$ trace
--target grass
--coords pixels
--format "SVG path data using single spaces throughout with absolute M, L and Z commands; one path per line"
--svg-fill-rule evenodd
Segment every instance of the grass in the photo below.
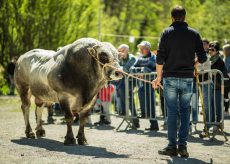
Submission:
M 5 97 L 7 96 L 3 96 L 1 97 L 0 98 L 0 105 L 2 109 L 9 109 L 11 113 L 12 112 L 21 112 L 21 102 L 19 98 L 20 97 L 14 97 L 16 96 L 11 97 L 9 96 Z M 33 111 L 35 110 L 35 105 L 36 104 L 32 103 L 30 108 L 32 112 Z M 32 100 L 31 102 L 33 102 Z

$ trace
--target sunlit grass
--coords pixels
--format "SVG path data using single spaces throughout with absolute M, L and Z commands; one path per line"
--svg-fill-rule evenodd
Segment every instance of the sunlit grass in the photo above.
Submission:
M 7 97 L 3 96 L 4 97 L 0 97 L 0 105 L 2 109 L 5 109 L 10 111 L 11 112 L 21 112 L 21 102 L 19 97 L 14 97 L 16 96 L 9 97 L 11 96 Z M 32 103 L 30 109 L 31 110 L 33 110 L 31 111 L 35 110 L 35 105 L 36 104 Z M 33 102 L 32 100 L 31 102 Z

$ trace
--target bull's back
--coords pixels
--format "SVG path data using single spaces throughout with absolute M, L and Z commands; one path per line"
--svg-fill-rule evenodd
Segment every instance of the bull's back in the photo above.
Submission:
M 30 84 L 31 77 L 35 76 L 34 75 L 32 69 L 36 67 L 38 67 L 39 63 L 41 65 L 50 60 L 55 53 L 54 51 L 45 50 L 39 49 L 34 49 L 20 56 L 16 64 L 14 76 L 16 87 L 21 87 L 19 86 L 24 85 L 26 86 Z

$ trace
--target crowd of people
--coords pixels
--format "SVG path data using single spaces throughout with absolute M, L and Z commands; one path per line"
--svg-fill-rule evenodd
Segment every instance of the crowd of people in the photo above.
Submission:
M 225 78 L 224 99 L 225 115 L 229 115 L 229 99 L 228 95 L 229 91 L 229 83 L 228 79 L 230 74 L 230 44 L 225 44 L 221 51 L 220 44 L 216 41 L 209 42 L 207 39 L 203 39 L 203 46 L 208 58 L 203 64 L 197 64 L 196 67 L 199 72 L 201 72 L 199 75 L 199 84 L 202 90 L 204 102 L 205 107 L 207 116 L 207 122 L 214 121 L 220 121 L 222 116 L 221 115 L 221 80 L 219 74 L 215 77 L 211 73 L 211 69 L 216 69 L 222 72 Z M 125 95 L 125 91 L 128 91 L 125 88 L 125 78 L 121 79 L 121 80 L 109 83 L 117 90 L 106 88 L 106 86 L 101 90 L 100 94 L 104 96 L 98 96 L 97 106 L 102 103 L 107 96 L 109 103 L 105 108 L 102 104 L 103 112 L 101 112 L 105 114 L 109 114 L 111 109 L 109 109 L 112 100 L 111 98 L 111 94 L 114 93 L 114 101 L 116 101 L 117 109 L 116 107 L 117 112 L 121 115 L 126 115 L 126 101 L 129 101 L 129 107 L 131 115 L 134 117 L 132 121 L 134 126 L 138 129 L 140 127 L 138 118 L 155 118 L 156 111 L 155 102 L 155 93 L 154 89 L 144 82 L 139 82 L 135 79 L 129 79 L 128 92 L 129 98 L 130 99 L 126 100 Z M 147 41 L 142 41 L 138 46 L 139 50 L 138 55 L 138 58 L 129 52 L 129 46 L 125 44 L 120 45 L 118 48 L 120 64 L 124 72 L 131 73 L 142 73 L 144 74 L 149 73 L 156 72 L 156 56 L 151 49 L 151 44 Z M 199 102 L 199 97 L 197 85 L 195 85 L 193 85 L 193 92 L 191 104 L 191 113 L 192 117 L 191 121 L 194 125 L 198 122 Z M 161 91 L 158 92 L 160 96 L 161 112 L 163 116 L 167 116 L 167 112 L 164 108 L 164 97 L 162 89 L 160 87 Z M 137 112 L 134 99 L 134 95 L 135 87 L 139 88 L 138 89 L 138 95 L 140 106 L 140 113 Z M 159 130 L 157 121 L 150 120 L 150 128 L 145 129 L 152 130 Z M 153 74 L 152 77 L 144 77 L 148 80 L 153 80 L 154 76 Z M 111 119 L 107 120 L 103 119 L 106 123 L 111 121 Z M 196 77 L 194 77 L 194 82 L 196 83 Z M 204 71 L 210 71 L 210 72 L 201 73 Z M 215 88 L 215 96 L 213 96 L 214 92 Z M 100 124 L 104 122 L 100 120 Z M 217 113 L 215 118 L 214 113 Z M 208 128 L 210 127 L 208 124 Z

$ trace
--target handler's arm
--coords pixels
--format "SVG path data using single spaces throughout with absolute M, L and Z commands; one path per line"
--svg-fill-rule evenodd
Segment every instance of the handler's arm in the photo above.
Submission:
M 156 89 L 160 86 L 161 86 L 162 74 L 163 65 L 156 64 L 156 68 L 157 76 L 156 78 L 152 83 L 153 88 Z

